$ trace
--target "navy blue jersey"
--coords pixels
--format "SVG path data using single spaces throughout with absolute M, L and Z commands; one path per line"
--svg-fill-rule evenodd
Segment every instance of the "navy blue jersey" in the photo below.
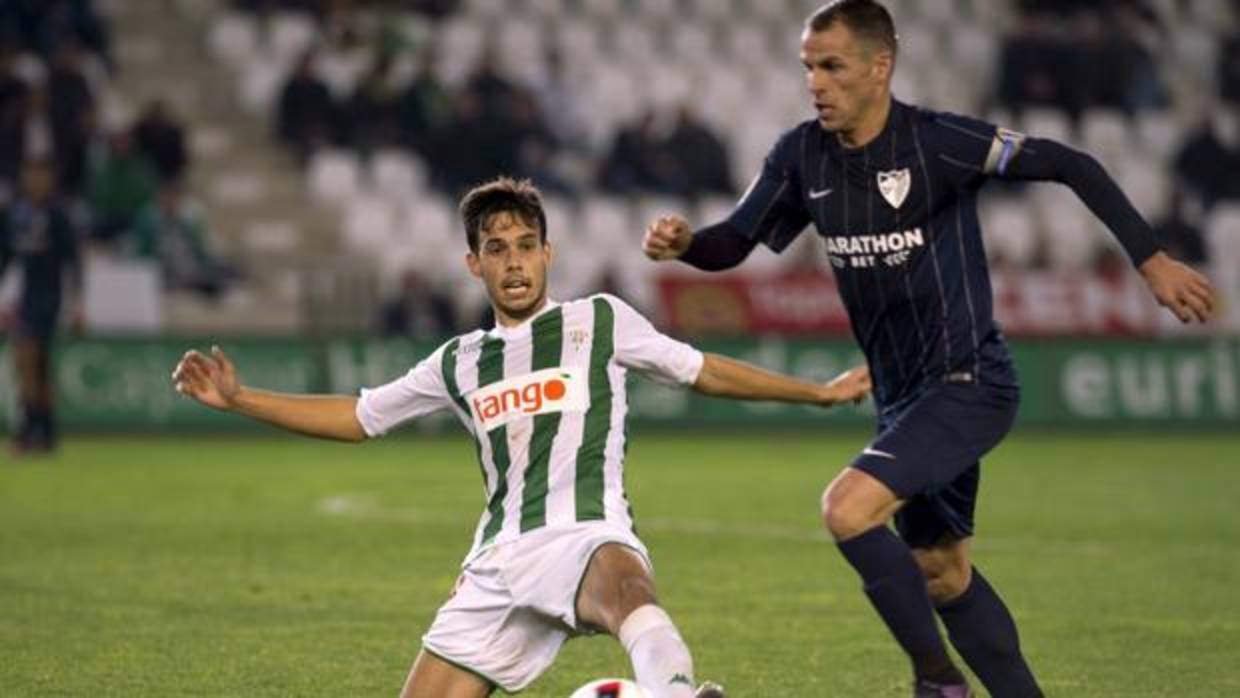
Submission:
M 75 270 L 78 263 L 77 247 L 73 228 L 65 213 L 57 207 L 34 207 L 24 202 L 18 202 L 6 213 L 0 226 L 0 275 L 14 261 L 19 265 L 23 276 L 22 293 L 18 308 L 19 316 L 24 323 L 38 325 L 54 324 L 61 302 L 67 271 Z
M 1123 197 L 1091 158 L 1049 141 L 1036 140 L 971 118 L 919 109 L 893 100 L 889 121 L 880 135 L 862 148 L 849 149 L 815 120 L 804 122 L 781 137 L 768 156 L 762 170 L 725 225 L 779 252 L 812 222 L 822 237 L 856 336 L 871 367 L 878 406 L 888 407 L 917 394 L 927 383 L 956 380 L 1015 386 L 1016 380 L 1006 343 L 994 320 L 992 293 L 976 206 L 979 189 L 988 177 L 1059 180 L 1091 195 L 1084 197 L 1100 213 L 1114 209 L 1124 213 L 1104 216 L 1118 228 L 1142 228 L 1142 223 Z M 1136 262 L 1154 252 L 1141 232 L 1125 236 Z M 1035 158 L 1033 144 L 1043 145 L 1044 155 Z M 1094 190 L 1106 192 L 1106 197 L 1093 197 Z

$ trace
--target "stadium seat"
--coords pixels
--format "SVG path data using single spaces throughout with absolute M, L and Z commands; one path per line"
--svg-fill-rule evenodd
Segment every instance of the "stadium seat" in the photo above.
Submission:
M 1169 195 L 1172 189 L 1167 172 L 1156 158 L 1134 151 L 1116 160 L 1116 167 L 1112 174 L 1137 209 L 1148 221 L 1156 222 L 1167 213 L 1169 204 Z
M 346 50 L 336 50 L 328 49 L 321 52 L 317 59 L 317 71 L 320 78 L 326 83 L 334 98 L 339 101 L 347 100 L 352 96 L 358 83 L 373 63 L 373 53 L 369 47 L 357 47 Z
M 284 64 L 291 64 L 318 39 L 318 29 L 312 17 L 301 12 L 279 12 L 272 16 L 268 31 L 268 49 L 274 58 Z
M 83 313 L 87 329 L 91 334 L 140 333 L 157 334 L 163 330 L 163 310 L 162 274 L 158 263 L 148 260 L 121 258 L 105 254 L 93 254 L 86 257 L 83 269 Z
M 1031 210 L 1023 198 L 1013 197 L 1002 197 L 988 201 L 984 199 L 980 214 L 988 257 L 993 260 L 1000 259 L 1009 264 L 1021 267 L 1032 266 L 1036 260 L 1040 239 Z
M 243 235 L 245 249 L 252 253 L 286 256 L 296 253 L 301 243 L 301 231 L 294 222 L 281 219 L 257 219 L 246 224 Z
M 1053 109 L 1040 108 L 1027 110 L 1023 117 L 1020 130 L 1034 137 L 1046 138 L 1059 141 L 1063 143 L 1072 144 L 1076 142 L 1072 127 L 1067 115 L 1061 111 Z
M 933 25 L 923 24 L 903 27 L 900 32 L 900 51 L 903 67 L 910 65 L 918 65 L 941 68 L 942 58 L 942 52 L 938 32 Z M 937 72 L 947 72 L 941 70 Z
M 933 27 L 937 30 L 941 28 L 951 28 L 954 37 L 956 28 L 961 20 L 961 14 L 955 0 L 932 0 L 928 2 L 923 1 L 915 3 L 919 10 L 920 21 Z
M 243 110 L 256 117 L 266 118 L 275 110 L 275 105 L 288 74 L 285 66 L 263 54 L 259 53 L 253 55 L 241 71 L 238 86 L 238 100 Z
M 665 23 L 671 20 L 679 19 L 681 15 L 681 9 L 679 5 L 679 0 L 633 0 L 639 15 L 648 21 L 652 21 L 656 23 Z
M 1188 72 L 1202 86 L 1211 86 L 1217 84 L 1218 50 L 1218 40 L 1211 29 L 1195 26 L 1182 27 L 1174 33 L 1171 40 L 1175 62 Z
M 387 198 L 394 203 L 406 204 L 425 188 L 427 176 L 426 168 L 417 158 L 399 149 L 385 149 L 376 153 L 371 159 L 370 166 L 371 184 L 376 193 Z
M 1081 118 L 1081 140 L 1085 149 L 1101 159 L 1109 161 L 1131 149 L 1136 140 L 1130 133 L 1129 121 L 1122 113 L 1112 110 L 1090 109 Z
M 642 223 L 634 223 L 628 207 L 623 200 L 602 196 L 593 196 L 586 199 L 581 210 L 580 224 L 582 231 L 591 241 L 591 246 L 605 256 L 613 254 L 637 238 L 635 232 Z
M 568 14 L 570 3 L 565 0 L 527 0 L 527 6 L 531 14 L 543 21 L 553 20 L 558 21 L 563 18 Z
M 601 24 L 608 24 L 627 14 L 624 7 L 624 0 L 580 0 L 579 4 L 586 15 Z
M 999 38 L 990 27 L 969 23 L 953 27 L 951 31 L 951 39 L 948 46 L 953 67 L 967 75 L 976 92 L 991 90 L 998 64 Z
M 346 204 L 358 195 L 361 183 L 361 175 L 360 166 L 356 155 L 349 151 L 329 149 L 316 153 L 311 160 L 308 170 L 308 181 L 309 189 L 314 198 L 321 202 L 338 205 Z
M 1073 271 L 1086 271 L 1096 259 L 1104 234 L 1098 230 L 1090 212 L 1068 188 L 1056 185 L 1046 184 L 1034 190 L 1032 194 L 1048 247 L 1048 259 L 1054 268 Z
M 731 0 L 686 0 L 685 15 L 713 22 L 732 22 L 737 14 L 737 7 L 735 2 Z
M 1228 202 L 1216 206 L 1207 219 L 1205 234 L 1211 258 L 1215 266 L 1225 266 L 1240 269 L 1240 203 Z
M 393 205 L 385 197 L 374 195 L 361 195 L 348 202 L 343 218 L 343 239 L 348 249 L 380 259 L 394 247 L 395 227 L 395 213 Z
M 1137 116 L 1135 128 L 1137 144 L 1147 154 L 1157 159 L 1161 165 L 1170 162 L 1177 152 L 1183 140 L 1184 131 L 1173 114 L 1167 111 L 1145 111 Z
M 247 65 L 257 50 L 258 39 L 255 21 L 248 15 L 238 12 L 221 13 L 212 22 L 208 32 L 207 40 L 212 56 L 218 61 L 235 69 Z
M 465 0 L 463 10 L 465 15 L 476 18 L 483 19 L 495 19 L 505 15 L 511 5 L 510 0 Z
M 1201 27 L 1215 32 L 1219 32 L 1234 29 L 1237 18 L 1234 3 L 1229 0 L 1188 0 L 1186 9 L 1190 20 Z
M 730 51 L 732 62 L 743 65 L 759 57 L 769 56 L 772 52 L 772 43 L 770 34 L 764 27 L 747 23 L 741 23 L 730 26 L 730 33 L 723 42 Z

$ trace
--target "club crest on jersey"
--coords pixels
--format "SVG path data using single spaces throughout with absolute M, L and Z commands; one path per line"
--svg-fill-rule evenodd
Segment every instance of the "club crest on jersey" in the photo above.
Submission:
M 894 208 L 899 209 L 908 196 L 911 186 L 911 174 L 908 168 L 881 172 L 877 173 L 877 181 L 880 192 L 886 201 Z
M 589 340 L 591 333 L 589 330 L 578 328 L 569 330 L 568 335 L 570 341 L 575 351 L 580 352 Z
M 468 394 L 467 401 L 478 434 L 486 433 L 522 417 L 559 412 L 585 412 L 589 405 L 588 383 L 583 369 L 575 367 L 556 367 L 533 372 L 485 386 Z

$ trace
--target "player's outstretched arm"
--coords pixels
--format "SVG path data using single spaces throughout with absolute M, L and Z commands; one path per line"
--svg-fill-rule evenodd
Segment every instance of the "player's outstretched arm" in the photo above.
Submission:
M 703 365 L 693 388 L 702 394 L 733 399 L 815 404 L 827 407 L 849 402 L 857 403 L 869 394 L 872 387 L 868 367 L 863 366 L 850 369 L 825 385 L 807 382 L 720 355 L 707 353 L 704 357 Z
M 643 239 L 643 252 L 649 258 L 655 261 L 679 260 L 703 271 L 720 271 L 733 268 L 743 262 L 757 245 L 756 241 L 747 238 L 726 221 L 702 229 L 694 233 L 685 219 L 679 216 L 662 216 L 648 226 Z
M 219 347 L 213 347 L 210 357 L 195 350 L 186 352 L 171 375 L 177 391 L 217 410 L 232 412 L 299 433 L 320 438 L 359 443 L 366 439 L 366 434 L 356 416 L 357 398 L 349 396 L 305 396 L 250 389 L 239 383 L 234 365 Z

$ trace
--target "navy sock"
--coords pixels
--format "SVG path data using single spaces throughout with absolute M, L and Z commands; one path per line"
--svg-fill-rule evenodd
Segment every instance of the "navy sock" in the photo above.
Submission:
M 978 570 L 973 568 L 971 584 L 962 595 L 937 609 L 939 615 L 947 629 L 952 644 L 994 698 L 1038 698 L 1043 695 L 1021 653 L 1016 625 L 1009 611 L 1001 599 Z
M 940 635 L 926 588 L 926 582 L 909 548 L 887 526 L 879 526 L 856 537 L 837 544 L 840 551 L 862 578 L 865 592 L 892 634 L 912 661 L 916 677 L 945 684 L 960 683 L 965 680 L 949 657 L 944 641 Z

